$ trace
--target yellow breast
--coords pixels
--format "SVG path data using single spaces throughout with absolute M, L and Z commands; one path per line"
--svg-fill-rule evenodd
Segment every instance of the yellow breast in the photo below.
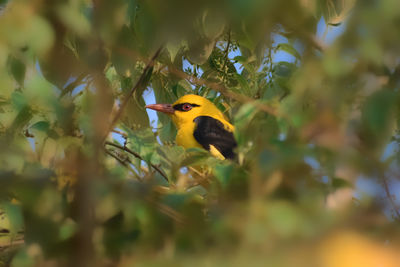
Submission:
M 195 147 L 202 148 L 202 147 L 195 139 L 193 134 L 195 127 L 195 123 L 193 122 L 188 122 L 190 123 L 186 123 L 179 128 L 178 129 L 176 137 L 176 142 L 179 146 L 183 146 L 185 148 L 190 148 Z
M 193 121 L 179 125 L 181 126 L 178 129 L 176 137 L 176 141 L 177 145 L 184 147 L 185 149 L 192 148 L 203 148 L 203 146 L 199 143 L 198 143 L 194 137 L 194 132 L 196 125 Z M 212 145 L 210 145 L 209 151 L 213 156 L 218 158 L 222 160 L 226 158 L 219 152 L 217 148 Z M 223 123 L 225 128 L 229 131 L 233 131 L 235 127 L 228 122 L 220 118 L 218 119 Z

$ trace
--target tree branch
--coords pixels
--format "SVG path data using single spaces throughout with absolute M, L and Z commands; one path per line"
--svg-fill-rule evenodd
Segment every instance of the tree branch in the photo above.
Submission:
M 71 92 L 78 86 L 82 84 L 84 79 L 86 78 L 87 74 L 88 73 L 81 73 L 75 80 L 63 89 L 59 97 L 60 98 L 61 98 L 67 94 Z
M 210 87 L 212 89 L 219 92 L 226 97 L 230 98 L 242 103 L 250 103 L 257 107 L 258 109 L 275 116 L 283 116 L 283 114 L 278 114 L 278 111 L 274 108 L 256 101 L 252 98 L 230 91 L 225 87 L 221 84 L 215 82 L 211 82 L 188 74 L 171 66 L 168 67 L 170 72 L 182 79 L 185 79 L 194 84 Z
M 17 247 L 25 244 L 25 240 L 22 238 L 23 239 L 14 240 L 9 243 L 10 244 L 2 245 L 0 247 L 0 251 L 2 251 L 8 248 Z
M 228 38 L 226 48 L 224 52 L 224 56 L 225 58 L 222 70 L 224 71 L 223 81 L 225 84 L 227 74 L 227 70 L 226 72 L 225 69 L 227 65 L 229 58 L 229 48 L 231 44 L 231 32 L 229 28 L 228 33 Z
M 105 145 L 109 145 L 127 152 L 137 158 L 141 160 L 145 161 L 139 154 L 131 150 L 125 146 L 123 146 L 107 141 L 106 140 Z M 169 182 L 168 178 L 164 172 L 156 165 L 155 165 L 150 162 L 149 161 L 150 166 L 156 170 L 167 182 Z
M 155 59 L 158 57 L 161 52 L 163 48 L 163 46 L 161 46 L 155 53 L 148 63 L 147 64 L 138 80 L 135 85 L 131 90 L 126 96 L 120 107 L 116 113 L 115 114 L 114 118 L 112 119 L 107 131 L 104 136 L 103 140 L 105 140 L 110 132 L 111 132 L 117 122 L 122 114 L 128 103 L 130 98 L 132 97 L 134 93 L 139 87 L 144 85 L 143 84 L 144 80 L 150 69 L 153 67 Z
M 326 50 L 327 46 L 313 34 L 309 32 L 304 31 L 300 31 L 302 32 L 299 32 L 299 37 L 303 37 L 306 42 L 313 47 L 321 52 L 323 52 Z M 291 38 L 292 37 L 291 34 L 285 33 L 287 32 L 280 31 L 279 34 L 287 38 Z
M 395 214 L 396 214 L 396 218 L 394 218 L 398 221 L 400 221 L 400 213 L 398 208 L 390 192 L 390 191 L 387 180 L 386 179 L 383 173 L 380 174 L 384 189 L 388 199 L 389 199 L 389 202 L 393 209 Z
M 179 212 L 175 210 L 169 206 L 162 203 L 158 201 L 156 201 L 148 197 L 147 196 L 146 200 L 153 205 L 162 213 L 171 218 L 176 222 L 181 225 L 185 224 L 187 220 L 186 217 Z
M 230 91 L 225 87 L 221 84 L 214 82 L 210 82 L 206 80 L 188 74 L 176 68 L 169 64 L 168 68 L 169 72 L 173 74 L 182 79 L 188 80 L 190 83 L 202 86 L 206 86 L 220 93 L 226 97 L 242 103 L 251 103 L 255 106 L 260 110 L 275 116 L 286 117 L 282 114 L 278 114 L 278 112 L 276 109 L 265 104 L 260 103 L 249 97 Z M 139 55 L 133 51 L 119 47 L 118 47 L 120 51 L 126 55 L 126 56 L 136 60 Z
M 107 154 L 115 159 L 122 165 L 128 169 L 135 174 L 135 176 L 139 179 L 137 180 L 142 181 L 141 177 L 134 171 L 132 167 L 116 155 L 115 155 L 110 151 L 106 149 L 104 149 L 106 154 Z

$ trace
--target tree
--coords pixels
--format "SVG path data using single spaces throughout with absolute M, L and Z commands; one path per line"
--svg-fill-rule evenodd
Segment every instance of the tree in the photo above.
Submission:
M 90 0 L 25 1 L 27 0 L 1 1 L 3 7 L 0 17 L 0 196 L 0 266 L 81 266 L 149 264 L 176 265 L 194 264 L 201 265 L 340 266 L 397 266 L 399 260 L 395 250 L 399 241 L 398 181 L 399 177 L 399 125 L 400 38 L 398 34 L 400 11 L 395 0 L 372 1 L 337 0 L 243 1 L 122 0 L 114 1 Z M 187 93 L 199 94 L 213 101 L 235 124 L 238 161 L 222 161 L 199 149 L 184 149 L 174 144 L 176 130 L 167 116 L 150 117 L 144 108 L 146 102 L 171 103 Z M 334 40 L 328 40 L 335 29 L 342 31 Z M 372 189 L 369 197 L 361 194 L 367 186 Z

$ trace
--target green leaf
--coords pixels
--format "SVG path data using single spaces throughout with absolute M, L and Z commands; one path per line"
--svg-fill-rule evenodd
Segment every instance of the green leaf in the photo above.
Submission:
M 274 74 L 275 74 L 282 77 L 287 77 L 291 76 L 291 75 L 296 68 L 296 66 L 292 63 L 291 63 L 284 61 L 279 61 L 281 62 L 277 62 L 274 66 Z
M 186 80 L 181 80 L 181 82 L 180 80 L 178 84 L 182 89 L 183 87 L 182 93 L 188 94 L 193 92 L 193 88 L 191 84 Z M 175 96 L 180 97 L 184 94 L 180 95 L 178 94 Z
M 118 40 L 112 51 L 111 60 L 117 72 L 120 76 L 131 77 L 135 71 L 135 68 L 137 57 L 136 53 L 129 53 L 132 49 L 133 51 L 137 49 L 136 45 L 137 41 L 134 36 L 133 32 L 131 30 L 128 26 L 124 25 L 118 35 Z
M 10 235 L 16 237 L 17 233 L 23 230 L 24 224 L 21 206 L 14 204 L 8 203 L 4 203 L 0 205 L 2 209 L 5 213 L 8 218 L 9 222 L 9 225 L 8 230 L 10 231 Z
M 183 44 L 179 43 L 168 42 L 166 46 L 166 48 L 169 54 L 170 58 L 170 62 L 172 65 L 175 61 L 177 54 L 181 51 L 182 45 Z
M 26 81 L 25 86 L 24 94 L 28 100 L 30 105 L 34 105 L 43 109 L 48 109 L 52 110 L 54 106 L 57 102 L 56 100 L 56 96 L 54 88 L 54 85 L 49 82 L 40 75 L 35 75 L 30 79 Z
M 9 64 L 10 70 L 15 80 L 22 86 L 23 86 L 24 80 L 25 78 L 26 68 L 25 64 L 21 61 L 14 57 L 10 56 L 9 59 Z
M 124 111 L 123 115 L 122 120 L 126 125 L 132 129 L 136 129 L 149 127 L 149 120 L 148 115 L 145 108 L 145 102 L 143 97 L 143 93 L 147 86 L 150 78 L 152 74 L 152 68 L 142 75 L 144 75 L 143 79 L 136 89 L 131 98 L 129 98 L 128 103 Z M 121 101 L 125 101 L 125 99 L 132 90 L 133 84 L 132 78 L 120 76 L 122 90 L 125 94 Z
M 367 127 L 374 135 L 378 136 L 386 132 L 392 121 L 394 113 L 394 109 L 398 96 L 395 92 L 385 89 L 377 92 L 369 96 L 363 108 L 362 118 Z
M 47 132 L 48 131 L 50 127 L 50 123 L 47 121 L 40 121 L 36 123 L 31 126 L 30 128 L 33 129 L 44 132 Z
M 129 148 L 140 155 L 142 156 L 145 161 L 151 161 L 152 156 L 158 146 L 158 144 L 155 137 L 153 132 L 149 128 L 145 128 L 138 130 L 134 130 L 134 131 L 124 126 L 124 130 L 128 133 L 127 146 Z M 139 164 L 140 166 L 140 161 Z
M 326 2 L 326 4 L 321 5 L 324 18 L 327 24 L 334 26 L 340 25 L 346 18 L 348 14 L 354 6 L 356 2 L 356 0 L 347 0 L 343 1 L 332 1 Z
M 227 189 L 229 185 L 230 180 L 233 173 L 234 169 L 233 165 L 216 165 L 214 169 L 214 174 L 217 179 L 220 183 L 223 189 Z
M 220 12 L 213 11 L 211 10 L 207 10 L 203 15 L 202 19 L 202 23 L 203 31 L 206 37 L 213 39 L 217 37 L 222 34 L 225 27 L 225 21 L 223 17 Z
M 346 188 L 352 188 L 354 187 L 352 183 L 347 180 L 338 177 L 334 177 L 332 180 L 332 185 L 335 189 Z
M 28 102 L 25 95 L 20 92 L 16 91 L 14 91 L 11 96 L 11 100 L 12 104 L 17 111 L 18 111 L 27 106 Z
M 172 88 L 172 86 L 168 86 L 168 82 L 166 78 L 162 75 L 154 75 L 153 79 L 152 80 L 152 85 L 154 92 L 156 100 L 156 103 L 163 103 L 170 104 L 176 101 Z M 168 124 L 171 120 L 168 115 L 158 112 L 157 115 L 158 117 L 160 122 L 164 125 Z
M 182 166 L 198 166 L 204 164 L 206 160 L 210 157 L 210 153 L 207 151 L 203 149 L 199 148 L 190 148 L 186 150 L 187 156 L 182 162 Z
M 175 140 L 176 135 L 177 131 L 175 126 L 170 118 L 166 118 L 170 120 L 168 122 L 167 120 L 164 124 L 160 124 L 158 125 L 162 128 L 159 131 L 159 135 L 161 142 L 165 143 L 166 142 L 174 142 Z
M 59 88 L 64 88 L 65 85 L 71 77 L 77 77 L 81 74 L 82 68 L 82 63 L 78 60 L 76 51 L 73 50 L 71 46 L 69 46 L 62 44 L 58 44 L 57 47 L 54 47 L 54 51 L 51 57 L 41 58 L 39 59 L 40 69 L 45 79 L 55 85 Z M 62 66 L 59 62 L 63 62 Z
M 189 195 L 185 194 L 168 194 L 163 197 L 162 202 L 174 209 L 180 209 L 190 197 Z
M 257 110 L 255 106 L 249 103 L 242 106 L 241 107 L 237 113 L 234 118 L 235 132 L 234 131 L 235 138 L 239 146 L 245 143 L 245 141 L 251 136 L 246 136 L 246 130 L 252 119 L 253 119 L 257 112 Z
M 253 104 L 248 103 L 244 105 L 243 105 L 236 114 L 234 120 L 234 125 L 238 128 L 244 128 L 252 119 L 257 109 Z
M 77 229 L 77 225 L 74 221 L 70 220 L 67 220 L 61 225 L 60 230 L 60 239 L 62 240 L 66 240 L 72 237 L 76 232 L 78 228 Z
M 277 50 L 281 50 L 288 53 L 292 55 L 297 59 L 299 60 L 301 59 L 301 55 L 299 53 L 291 44 L 285 43 L 280 43 L 276 48 Z
M 202 37 L 198 37 L 198 38 L 194 40 L 190 40 L 188 44 L 188 50 L 186 54 L 186 56 L 191 63 L 194 64 L 201 65 L 205 63 L 208 59 L 213 51 L 215 44 L 215 40 Z
M 145 109 L 145 104 L 144 100 L 142 96 L 141 96 L 137 98 L 132 98 L 128 101 L 128 105 L 126 107 L 122 118 L 122 122 L 132 129 L 139 129 L 146 128 L 150 126 L 149 122 L 149 118 L 147 113 Z
M 277 77 L 269 85 L 263 93 L 263 94 L 262 98 L 266 100 L 279 100 L 285 95 L 289 92 L 288 88 L 286 87 L 287 79 Z
M 32 111 L 29 106 L 24 106 L 26 107 L 22 108 L 7 131 L 8 131 L 9 134 L 15 134 L 21 132 L 24 127 L 26 127 L 29 122 L 33 116 Z
M 267 213 L 268 223 L 274 232 L 279 235 L 285 237 L 294 236 L 302 230 L 301 228 L 305 226 L 304 216 L 299 209 L 295 206 L 288 202 L 282 202 L 276 202 L 272 203 L 268 206 Z
M 89 22 L 87 17 L 83 14 L 79 8 L 79 5 L 64 4 L 60 4 L 62 5 L 59 5 L 56 11 L 58 15 L 62 22 L 63 23 L 70 29 L 82 36 L 83 34 L 83 36 L 87 35 L 90 31 L 90 22 Z
M 236 56 L 232 59 L 235 61 L 242 64 L 246 63 L 248 60 L 249 59 L 243 56 Z
M 240 74 L 235 73 L 234 76 L 234 77 L 238 82 L 241 90 L 245 95 L 249 95 L 251 94 L 251 90 L 249 85 L 247 79 L 245 78 Z

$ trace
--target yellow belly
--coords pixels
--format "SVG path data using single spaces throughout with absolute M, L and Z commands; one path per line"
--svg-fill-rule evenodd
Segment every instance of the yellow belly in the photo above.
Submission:
M 184 147 L 185 149 L 197 147 L 198 148 L 203 148 L 203 146 L 197 142 L 193 135 L 195 124 L 196 123 L 190 123 L 179 129 L 177 133 L 176 140 L 177 145 Z M 209 152 L 214 156 L 220 159 L 225 159 L 223 155 L 212 145 L 210 145 L 210 149 Z
M 188 148 L 194 148 L 192 147 L 202 148 L 202 147 L 195 139 L 193 135 L 195 124 L 196 123 L 192 122 L 184 125 L 179 129 L 178 130 L 176 138 L 176 143 L 181 146 L 182 146 L 187 149 Z

